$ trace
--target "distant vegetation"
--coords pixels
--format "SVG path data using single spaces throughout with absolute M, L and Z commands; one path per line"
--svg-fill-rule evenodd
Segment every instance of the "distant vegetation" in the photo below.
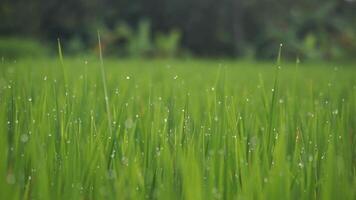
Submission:
M 20 58 L 37 57 L 42 57 L 50 55 L 48 50 L 45 45 L 43 45 L 36 41 L 31 39 L 27 39 L 12 37 L 7 37 L 3 38 L 0 38 L 0 57 L 3 59 L 16 59 Z
M 95 50 L 96 42 L 96 32 L 98 28 L 102 33 L 103 43 L 105 43 L 106 53 L 114 56 L 149 57 L 165 57 L 190 55 L 216 57 L 225 56 L 271 59 L 276 57 L 275 52 L 270 50 L 277 48 L 279 43 L 285 43 L 285 56 L 294 60 L 298 56 L 304 59 L 342 59 L 353 58 L 356 53 L 356 2 L 352 0 L 325 0 L 321 1 L 301 0 L 296 1 L 282 0 L 139 0 L 122 0 L 118 1 L 106 0 L 2 0 L 0 4 L 0 36 L 25 36 L 39 39 L 52 45 L 56 43 L 57 38 L 61 38 L 67 50 L 72 54 Z

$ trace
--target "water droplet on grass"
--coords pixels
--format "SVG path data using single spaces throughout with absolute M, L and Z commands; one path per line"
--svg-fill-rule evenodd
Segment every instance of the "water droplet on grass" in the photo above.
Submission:
M 302 168 L 304 167 L 303 163 L 299 162 L 298 165 L 301 169 Z
M 132 128 L 133 124 L 133 120 L 130 118 L 128 118 L 125 122 L 125 128 L 129 129 Z
M 22 134 L 20 138 L 21 142 L 26 143 L 27 142 L 29 138 L 27 134 Z
M 333 115 L 337 115 L 338 113 L 338 109 L 334 110 L 332 113 Z

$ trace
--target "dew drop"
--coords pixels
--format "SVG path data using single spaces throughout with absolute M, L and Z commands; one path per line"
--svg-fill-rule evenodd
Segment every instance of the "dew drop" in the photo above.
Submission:
M 22 134 L 20 138 L 21 142 L 26 143 L 27 142 L 29 138 L 27 134 Z

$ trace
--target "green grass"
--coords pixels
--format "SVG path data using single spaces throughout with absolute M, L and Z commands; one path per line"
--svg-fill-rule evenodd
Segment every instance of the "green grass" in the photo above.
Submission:
M 181 61 L 167 60 L 104 60 L 104 71 L 98 58 L 63 59 L 59 61 L 51 59 L 2 61 L 0 67 L 0 199 L 232 199 L 356 199 L 356 71 L 351 64 L 314 63 L 298 65 L 282 63 L 280 70 L 272 63 L 194 60 Z

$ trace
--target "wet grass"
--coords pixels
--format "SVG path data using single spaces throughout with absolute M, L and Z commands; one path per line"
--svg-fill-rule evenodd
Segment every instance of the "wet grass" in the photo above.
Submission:
M 51 59 L 4 61 L 0 64 L 0 164 L 0 199 L 228 199 L 356 199 L 356 186 L 356 71 L 351 64 L 316 63 L 306 64 L 270 63 L 194 60 L 106 60 L 102 63 L 98 58 L 59 59 L 61 61 Z

